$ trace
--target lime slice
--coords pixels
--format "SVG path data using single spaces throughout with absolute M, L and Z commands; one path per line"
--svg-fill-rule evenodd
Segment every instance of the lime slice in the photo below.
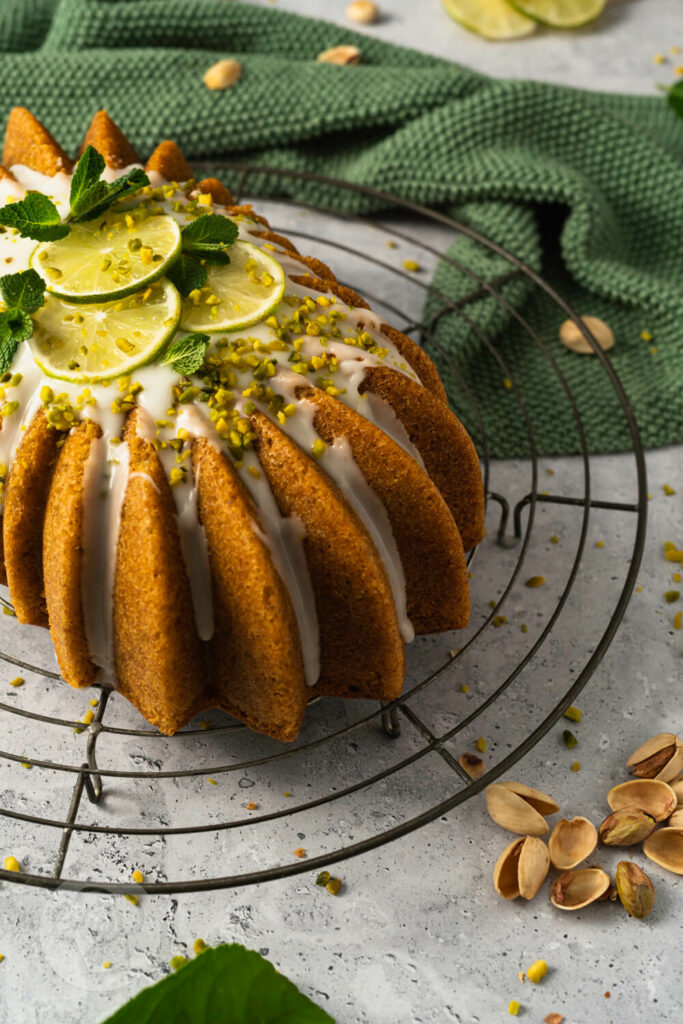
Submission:
M 492 40 L 507 40 L 527 36 L 536 30 L 536 22 L 520 13 L 505 0 L 442 0 L 445 9 L 450 16 L 464 27 L 477 34 Z
M 165 346 L 177 329 L 180 317 L 181 301 L 179 293 L 167 279 L 149 285 L 144 291 L 108 303 L 83 305 L 68 303 L 53 295 L 47 295 L 45 304 L 34 316 L 34 332 L 29 342 L 34 360 L 48 376 L 75 382 L 89 382 L 117 377 L 151 361 Z
M 574 28 L 582 26 L 596 19 L 603 12 L 607 0 L 508 0 L 512 5 L 521 13 L 544 24 L 558 28 Z
M 162 214 L 137 221 L 131 213 L 109 213 L 94 221 L 73 225 L 68 235 L 60 240 L 39 244 L 31 255 L 30 264 L 46 281 L 48 291 L 68 301 L 83 303 L 103 302 L 129 295 L 162 276 L 171 262 L 177 258 L 181 247 L 180 227 L 171 217 Z
M 207 265 L 207 282 L 203 287 L 192 292 L 183 302 L 181 322 L 183 329 L 189 331 L 226 332 L 244 328 L 266 317 L 282 299 L 285 286 L 285 274 L 280 264 L 258 247 L 238 239 L 229 249 L 230 263 L 225 265 Z

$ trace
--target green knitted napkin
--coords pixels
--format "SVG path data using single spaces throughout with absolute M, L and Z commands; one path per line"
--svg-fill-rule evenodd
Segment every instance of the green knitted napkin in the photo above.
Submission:
M 175 138 L 190 159 L 231 157 L 320 172 L 366 184 L 445 210 L 517 254 L 550 281 L 579 313 L 599 315 L 612 326 L 618 342 L 609 355 L 633 403 L 646 445 L 683 441 L 683 124 L 662 99 L 597 94 L 523 81 L 492 80 L 455 65 L 319 21 L 223 0 L 5 0 L 0 7 L 0 50 L 2 54 L 1 120 L 15 103 L 26 105 L 74 152 L 94 111 L 104 105 L 143 155 L 165 136 Z M 518 380 L 541 451 L 576 452 L 578 441 L 569 406 L 544 354 L 523 329 L 512 309 L 538 332 L 577 397 L 592 451 L 627 448 L 630 439 L 612 387 L 597 360 L 567 352 L 557 339 L 563 315 L 536 287 L 517 277 L 502 286 L 511 310 L 486 297 L 465 306 L 469 323 L 452 314 L 439 320 L 435 337 L 453 361 L 438 360 L 455 406 L 477 438 L 482 436 L 460 382 L 466 381 L 480 408 L 491 454 L 506 456 L 528 452 L 527 428 L 506 378 Z M 510 266 L 463 236 L 457 236 L 450 255 L 493 282 Z M 245 72 L 237 86 L 224 92 L 207 91 L 201 76 L 209 65 L 227 54 L 243 61 Z M 297 199 L 328 204 L 346 212 L 367 212 L 373 205 L 355 194 L 296 184 Z M 435 288 L 456 300 L 472 292 L 467 275 L 442 262 L 435 276 Z M 342 67 L 315 63 L 319 51 L 341 43 L 356 43 L 363 53 L 361 65 Z M 481 336 L 493 342 L 501 363 L 488 353 Z

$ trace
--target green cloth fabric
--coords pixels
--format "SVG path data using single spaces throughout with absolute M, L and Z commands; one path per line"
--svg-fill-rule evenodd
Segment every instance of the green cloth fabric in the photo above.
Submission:
M 550 281 L 579 313 L 599 315 L 612 326 L 618 341 L 610 356 L 632 402 L 647 446 L 683 441 L 683 124 L 662 99 L 599 94 L 524 81 L 494 80 L 447 62 L 322 22 L 226 0 L 6 0 L 0 5 L 1 119 L 15 103 L 28 106 L 71 152 L 76 150 L 94 110 L 104 105 L 144 156 L 164 137 L 175 138 L 189 158 L 241 158 L 282 167 L 316 171 L 369 185 L 445 210 L 513 252 Z M 469 322 L 451 314 L 439 319 L 434 337 L 450 357 L 438 360 L 454 404 L 479 441 L 482 435 L 461 381 L 466 381 L 480 408 L 491 454 L 505 456 L 529 452 L 528 433 L 513 390 L 504 386 L 506 376 L 518 380 L 540 451 L 561 453 L 579 450 L 571 410 L 545 354 L 524 330 L 514 312 L 538 332 L 577 398 L 592 451 L 627 448 L 631 441 L 614 390 L 597 359 L 568 353 L 557 339 L 563 313 L 526 279 L 517 275 L 501 287 L 510 309 L 485 296 L 464 306 Z M 495 283 L 511 266 L 463 236 L 455 236 L 449 255 Z M 368 212 L 377 206 L 356 194 L 296 184 L 296 198 L 351 212 Z M 241 59 L 246 70 L 237 86 L 221 93 L 206 90 L 201 75 L 215 60 L 228 55 Z M 435 288 L 455 300 L 472 295 L 472 279 L 444 262 L 436 271 Z M 320 50 L 342 43 L 357 43 L 363 54 L 360 66 L 341 67 L 314 63 Z M 491 341 L 501 363 L 488 351 L 481 336 Z M 432 297 L 425 314 L 431 316 L 440 303 Z M 640 339 L 643 329 L 652 333 L 654 344 Z

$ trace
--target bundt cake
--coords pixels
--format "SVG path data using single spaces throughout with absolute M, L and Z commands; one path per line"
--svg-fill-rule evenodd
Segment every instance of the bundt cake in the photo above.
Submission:
M 438 373 L 425 352 L 377 315 L 320 260 L 303 255 L 248 205 L 236 205 L 218 179 L 196 180 L 176 144 L 162 141 L 145 165 L 104 110 L 93 117 L 76 164 L 29 111 L 15 107 L 8 120 L 0 179 L 0 242 L 4 306 L 0 312 L 2 548 L 6 584 L 19 622 L 49 627 L 64 680 L 79 689 L 96 681 L 117 687 L 159 731 L 172 735 L 201 710 L 219 707 L 258 731 L 285 741 L 297 737 L 308 700 L 315 694 L 390 700 L 402 693 L 405 646 L 415 635 L 464 627 L 469 617 L 469 590 L 464 553 L 482 538 L 484 502 L 478 458 L 468 434 L 450 410 Z

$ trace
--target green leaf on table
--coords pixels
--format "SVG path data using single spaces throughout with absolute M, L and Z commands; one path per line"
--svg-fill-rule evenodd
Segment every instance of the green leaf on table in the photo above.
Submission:
M 162 365 L 172 365 L 174 370 L 180 374 L 188 376 L 198 371 L 203 365 L 206 352 L 210 339 L 210 335 L 200 332 L 194 332 L 174 342 L 166 351 L 162 360 Z
M 683 117 L 683 81 L 679 81 L 668 90 L 668 102 L 673 109 L 678 115 Z
M 15 308 L 0 313 L 0 374 L 7 372 L 10 368 L 18 346 L 23 341 L 30 337 L 33 332 L 33 322 L 27 314 Z
M 69 232 L 68 226 L 62 222 L 58 209 L 48 197 L 39 192 L 29 192 L 23 200 L 0 208 L 0 224 L 17 229 L 22 237 L 29 237 L 39 241 L 53 241 L 66 236 Z
M 75 222 L 92 220 L 106 211 L 114 202 L 132 195 L 149 183 L 149 178 L 141 168 L 133 168 L 111 183 L 101 180 L 101 175 L 105 168 L 105 160 L 92 146 L 87 146 L 77 164 L 72 179 L 70 195 L 70 219 Z
M 176 972 L 155 985 L 145 989 L 107 1020 L 105 1024 L 178 1024 L 334 1024 L 333 1019 L 304 995 L 267 960 L 237 943 L 206 950 Z
M 44 303 L 45 282 L 35 270 L 30 269 L 17 273 L 0 276 L 0 291 L 7 308 L 15 308 L 27 314 L 35 313 Z
M 233 221 L 226 217 L 216 214 L 206 214 L 199 217 L 184 228 L 181 234 L 183 252 L 201 257 L 209 262 L 222 263 L 229 263 L 229 258 L 224 249 L 234 243 L 238 236 L 238 227 Z
M 206 283 L 207 271 L 201 264 L 199 260 L 182 253 L 165 274 L 175 286 L 183 297 L 188 296 L 191 291 L 201 287 Z

